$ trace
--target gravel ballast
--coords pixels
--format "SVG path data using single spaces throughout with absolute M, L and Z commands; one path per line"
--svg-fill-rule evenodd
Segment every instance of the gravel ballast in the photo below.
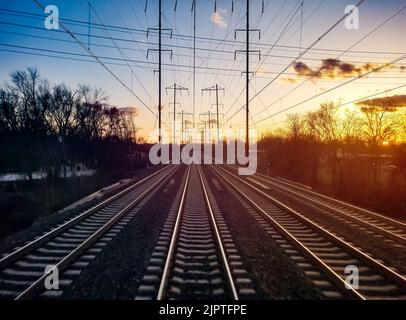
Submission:
M 217 196 L 216 199 L 223 213 L 225 219 L 238 249 L 242 254 L 244 258 L 244 264 L 249 270 L 251 275 L 261 287 L 263 295 L 262 299 L 276 299 L 280 300 L 303 299 L 323 299 L 320 291 L 313 286 L 300 269 L 279 246 L 272 237 L 267 234 L 250 215 L 241 204 L 242 199 L 209 170 L 205 168 L 205 173 L 210 186 Z M 223 191 L 218 190 L 216 184 L 221 186 Z
M 12 252 L 16 247 L 20 247 L 33 240 L 44 233 L 49 231 L 56 226 L 78 215 L 101 201 L 126 188 L 131 184 L 143 179 L 162 168 L 162 166 L 158 166 L 154 167 L 146 168 L 137 171 L 132 179 L 123 181 L 123 183 L 117 182 L 115 187 L 111 189 L 111 186 L 104 188 L 97 192 L 98 196 L 88 201 L 79 201 L 81 204 L 75 207 L 71 205 L 67 209 L 63 209 L 55 213 L 43 216 L 36 220 L 32 226 L 15 234 L 0 240 L 0 255 L 6 253 Z
M 128 223 L 124 229 L 115 237 L 80 275 L 68 289 L 64 293 L 63 299 L 84 300 L 93 300 L 97 299 L 110 300 L 134 300 L 137 289 L 144 275 L 146 265 L 151 258 L 154 247 L 173 201 L 173 198 L 180 186 L 184 172 L 184 168 L 179 168 L 175 174 L 169 180 L 141 209 L 134 219 Z

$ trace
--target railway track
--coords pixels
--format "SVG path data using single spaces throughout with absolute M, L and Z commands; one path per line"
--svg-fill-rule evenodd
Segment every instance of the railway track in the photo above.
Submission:
M 359 231 L 363 232 L 367 232 L 371 235 L 387 242 L 392 246 L 400 250 L 406 250 L 406 224 L 402 222 L 353 205 L 315 192 L 291 183 L 282 180 L 269 177 L 258 173 L 248 178 L 264 190 L 271 188 L 284 194 L 306 205 L 328 214 L 340 221 L 348 224 L 349 223 Z M 232 170 L 238 170 L 232 166 L 226 166 Z
M 125 226 L 128 222 L 132 220 L 142 207 L 172 175 L 178 168 L 178 166 L 167 166 L 151 175 L 71 219 L 59 225 L 30 242 L 8 254 L 4 254 L 0 260 L 0 299 L 14 299 L 18 300 L 39 298 L 41 299 L 61 297 L 64 289 L 70 285 L 73 281 L 102 250 Z M 46 290 L 45 285 L 47 278 L 57 270 L 59 275 L 58 290 Z
M 369 256 L 359 249 L 320 225 L 310 220 L 287 205 L 270 196 L 259 187 L 257 183 L 248 182 L 230 171 L 218 166 L 210 166 L 211 170 L 238 194 L 255 212 L 258 216 L 259 222 L 278 242 L 313 282 L 326 296 L 331 298 L 378 299 L 406 299 L 406 280 L 403 275 Z M 359 285 L 352 284 L 345 281 L 349 274 L 345 272 L 348 266 L 356 267 L 359 273 Z
M 149 263 L 144 277 L 137 294 L 136 299 L 165 299 L 190 300 L 212 299 L 216 300 L 249 298 L 255 295 L 255 291 L 236 249 L 229 231 L 199 166 L 191 165 L 184 179 L 183 188 L 178 192 Z

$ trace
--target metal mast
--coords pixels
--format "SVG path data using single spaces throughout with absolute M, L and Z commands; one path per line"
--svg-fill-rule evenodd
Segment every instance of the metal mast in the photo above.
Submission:
M 219 115 L 219 91 L 225 91 L 225 89 L 218 86 L 218 84 L 215 85 L 215 86 L 203 89 L 202 88 L 202 93 L 205 92 L 210 92 L 215 91 L 216 93 L 216 105 L 215 103 L 216 108 L 216 112 L 217 118 L 216 117 L 217 131 L 217 138 L 219 142 L 220 140 L 220 134 Z
M 158 52 L 158 70 L 154 70 L 154 72 L 158 72 L 159 76 L 158 81 L 159 82 L 158 89 L 158 115 L 159 137 L 159 143 L 163 142 L 162 141 L 162 108 L 163 110 L 162 101 L 162 52 L 171 52 L 171 60 L 172 58 L 172 50 L 162 50 L 162 31 L 169 31 L 172 39 L 172 29 L 162 27 L 162 0 L 159 0 L 158 28 L 147 28 L 147 38 L 149 35 L 150 31 L 158 31 L 158 49 L 148 49 L 147 54 L 147 59 L 148 59 L 150 51 Z M 147 10 L 147 1 L 145 7 L 145 13 Z
M 177 96 L 177 92 L 188 91 L 189 91 L 189 89 L 178 85 L 175 82 L 174 85 L 169 87 L 164 88 L 168 91 L 169 90 L 173 90 L 173 99 L 174 97 L 173 104 L 173 144 L 175 143 L 176 139 L 176 118 L 177 112 L 176 114 L 176 109 L 177 99 L 176 101 Z
M 259 54 L 259 59 L 261 59 L 261 52 L 258 50 L 250 50 L 250 32 L 259 32 L 259 40 L 261 37 L 261 31 L 258 29 L 250 29 L 250 10 L 249 0 L 246 0 L 246 29 L 235 29 L 235 39 L 238 32 L 245 32 L 246 36 L 246 50 L 235 50 L 235 60 L 237 53 L 245 53 L 246 57 L 246 72 L 245 70 L 246 76 L 246 126 L 245 149 L 245 153 L 248 158 L 249 154 L 249 97 L 250 71 L 250 54 L 255 52 Z

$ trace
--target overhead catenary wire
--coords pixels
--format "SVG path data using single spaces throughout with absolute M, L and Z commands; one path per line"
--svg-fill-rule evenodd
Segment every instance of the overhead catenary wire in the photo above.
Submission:
M 287 17 L 288 22 L 286 23 L 284 27 L 283 28 L 284 23 L 282 22 L 280 25 L 279 29 L 282 28 L 282 30 L 277 38 L 277 39 L 267 52 L 265 56 L 260 63 L 261 64 L 257 67 L 255 72 L 253 73 L 252 77 L 252 79 L 261 67 L 266 59 L 270 56 L 270 54 L 274 47 L 280 40 L 284 35 L 286 30 L 291 23 L 297 12 L 300 7 L 300 4 L 298 8 L 297 9 L 297 5 L 302 1 L 303 3 L 303 0 L 299 0 L 296 4 L 290 11 Z M 241 90 L 240 94 L 238 96 L 230 106 L 226 113 L 225 112 L 225 117 L 231 111 L 234 106 L 238 101 L 244 90 Z M 247 105 L 254 99 L 250 98 L 246 101 L 246 102 L 244 106 L 239 109 L 235 114 L 239 113 L 239 112 L 245 108 L 247 108 Z M 226 120 L 226 122 L 227 122 L 235 116 L 233 115 L 232 117 Z M 246 86 L 248 87 L 248 83 Z M 256 92 L 255 97 L 257 94 Z
M 146 34 L 145 19 L 153 20 L 157 13 L 144 15 L 142 23 L 137 16 L 137 23 L 133 25 L 126 25 L 127 16 L 120 17 L 121 23 L 117 23 L 119 17 L 107 21 L 94 21 L 96 16 L 92 13 L 92 21 L 69 20 L 60 19 L 65 26 L 69 25 L 77 27 L 68 29 L 92 51 L 99 61 L 86 51 L 82 53 L 79 49 L 71 50 L 68 44 L 77 42 L 71 35 L 72 41 L 61 36 L 66 30 L 47 32 L 43 27 L 38 29 L 36 20 L 24 25 L 24 20 L 19 21 L 15 18 L 10 22 L 4 21 L 1 17 L 14 16 L 25 18 L 44 19 L 44 13 L 29 15 L 29 13 L 8 11 L 0 8 L 0 24 L 11 27 L 1 29 L 0 33 L 18 35 L 21 28 L 29 28 L 43 31 L 24 34 L 20 32 L 21 37 L 57 41 L 61 43 L 50 43 L 48 48 L 43 42 L 38 46 L 25 45 L 19 40 L 26 40 L 18 37 L 15 41 L 6 41 L 12 39 L 5 37 L 0 44 L 0 51 L 59 59 L 97 63 L 101 63 L 110 68 L 112 72 L 140 98 L 146 102 L 146 97 L 152 90 L 145 93 L 137 89 L 137 83 L 133 84 L 133 74 L 141 75 L 142 85 L 149 89 L 155 82 L 151 82 L 149 78 L 145 79 L 141 72 L 145 70 L 152 70 L 157 66 L 156 59 L 147 62 L 141 54 L 146 46 L 156 44 L 157 35 L 155 31 L 150 31 L 151 37 L 141 40 L 141 36 Z M 290 5 L 285 7 L 286 15 L 291 9 L 295 10 L 293 16 L 277 15 L 273 18 L 278 8 L 275 2 L 265 1 L 262 6 L 272 4 L 273 9 L 267 12 L 260 26 L 263 31 L 268 22 L 273 24 L 272 30 L 276 30 L 274 23 L 282 20 L 283 26 L 270 38 L 271 31 L 259 42 L 251 41 L 249 46 L 253 49 L 275 51 L 257 63 L 251 65 L 252 70 L 259 69 L 263 66 L 270 66 L 258 72 L 250 83 L 253 93 L 250 100 L 259 99 L 253 106 L 253 110 L 249 114 L 251 121 L 257 119 L 262 114 L 271 115 L 264 102 L 276 104 L 279 100 L 273 101 L 277 96 L 270 101 L 262 92 L 264 84 L 281 80 L 281 85 L 298 74 L 294 70 L 280 71 L 299 54 L 308 67 L 313 70 L 317 70 L 325 58 L 333 59 L 337 55 L 341 56 L 345 53 L 345 58 L 339 60 L 343 63 L 350 63 L 364 71 L 362 64 L 369 63 L 375 67 L 380 67 L 393 60 L 393 56 L 406 53 L 394 51 L 402 51 L 402 46 L 375 50 L 370 46 L 366 46 L 357 51 L 353 49 L 355 45 L 349 50 L 340 49 L 338 43 L 333 44 L 333 48 L 323 48 L 317 45 L 309 49 L 305 57 L 303 56 L 307 45 L 303 38 L 303 26 L 312 14 L 323 4 L 326 0 L 314 0 L 310 1 L 299 0 L 294 2 L 280 1 Z M 202 33 L 193 38 L 193 23 L 191 30 L 185 29 L 179 24 L 179 30 L 174 29 L 173 36 L 175 40 L 169 42 L 169 34 L 163 34 L 165 48 L 174 48 L 174 60 L 163 64 L 163 69 L 168 75 L 168 81 L 172 75 L 173 83 L 183 83 L 186 78 L 197 77 L 196 83 L 200 88 L 205 77 L 227 89 L 225 103 L 230 104 L 239 94 L 242 68 L 237 67 L 246 59 L 229 59 L 235 48 L 239 49 L 245 42 L 232 39 L 227 35 L 220 37 L 220 33 L 225 35 L 239 16 L 232 3 L 234 18 L 230 20 L 221 7 L 222 3 L 218 2 L 219 6 L 217 9 L 226 23 L 227 28 L 211 34 L 208 28 L 206 35 Z M 401 73 L 406 70 L 406 64 L 401 61 L 395 63 L 396 68 L 379 68 L 375 73 L 367 76 L 362 80 L 352 82 L 351 88 L 364 89 L 363 85 L 397 85 L 397 79 L 403 79 Z M 343 85 L 360 72 L 354 72 L 329 79 L 327 74 L 322 75 L 314 81 Z M 127 8 L 129 14 L 134 17 L 131 12 L 140 13 L 139 7 L 144 7 L 144 3 L 128 1 Z M 178 14 L 184 19 L 184 10 L 189 11 L 191 1 L 185 2 L 178 1 L 177 8 Z M 109 66 L 122 66 L 131 69 L 131 87 L 128 83 L 125 68 L 117 70 Z M 194 51 L 193 41 L 196 45 L 196 63 L 183 58 Z M 198 12 L 199 24 L 204 12 L 208 7 L 203 2 Z M 185 108 L 192 108 L 192 99 L 187 97 L 184 102 Z M 123 51 L 120 58 L 115 51 L 108 51 L 109 48 Z M 231 123 L 233 117 L 224 120 L 223 125 Z M 148 1 L 150 9 L 154 7 L 156 1 Z M 91 26 L 91 33 L 80 29 Z M 201 101 L 196 108 L 201 108 L 206 101 Z M 168 19 L 163 15 L 167 22 L 173 22 L 173 16 Z M 111 37 L 117 43 L 113 46 L 110 45 Z M 291 22 L 286 29 L 284 24 L 292 18 Z M 242 100 L 237 98 L 237 103 L 242 105 Z M 236 6 L 241 10 L 242 6 L 236 2 Z M 147 106 L 151 107 L 155 104 L 148 102 Z M 172 9 L 173 1 L 167 5 Z M 295 81 L 302 81 L 299 75 Z M 15 32 L 8 32 L 13 27 Z M 306 40 L 308 34 L 306 24 Z M 182 7 L 187 3 L 187 9 Z M 300 38 L 296 37 L 300 31 Z M 312 81 L 307 77 L 305 81 Z M 165 107 L 165 116 L 168 111 Z M 293 36 L 293 40 L 287 43 Z M 350 60 L 352 54 L 354 58 Z M 208 15 L 204 16 L 209 19 Z
M 87 46 L 81 41 L 65 27 L 63 23 L 60 22 L 59 24 L 62 29 L 67 33 L 86 51 L 106 70 L 128 91 L 148 110 L 155 116 L 157 116 L 156 115 L 150 107 L 136 94 L 129 88 L 127 84 L 126 84 L 108 67 L 93 53 L 91 49 L 87 48 Z M 45 7 L 37 0 L 33 0 L 36 5 L 43 10 L 45 10 Z
M 358 98 L 353 100 L 338 104 L 334 107 L 339 108 L 345 106 L 363 101 L 385 94 L 398 90 L 405 88 L 406 88 L 406 84 L 402 84 L 404 85 L 399 86 L 389 89 L 383 91 Z M 290 121 L 286 118 L 285 120 L 274 122 L 273 125 L 276 125 L 286 123 Z M 259 129 L 264 127 L 268 127 L 270 125 L 262 125 L 257 127 Z M 304 115 L 300 117 L 303 118 L 307 115 Z
M 320 36 L 297 57 L 287 65 L 287 67 L 282 70 L 275 78 L 270 81 L 263 87 L 252 97 L 251 96 L 250 102 L 254 100 L 257 96 L 264 92 L 272 83 L 282 75 L 304 55 L 312 48 L 323 39 L 343 21 L 351 14 L 353 13 L 354 9 L 352 9 L 352 10 L 345 14 L 340 18 L 331 26 Z M 226 120 L 226 122 L 230 121 L 233 118 L 246 106 L 243 106 L 237 110 L 233 115 Z M 367 0 L 361 0 L 353 6 L 355 7 L 353 8 L 357 8 L 361 6 L 361 4 L 365 2 Z
M 369 75 L 389 66 L 392 64 L 402 60 L 406 59 L 406 55 L 403 55 L 392 61 L 382 66 L 375 68 L 374 69 L 370 71 L 360 75 L 347 81 L 332 88 L 326 90 L 322 92 L 304 100 L 300 102 L 290 106 L 272 115 L 271 117 L 275 116 L 281 113 L 285 112 L 314 99 L 322 96 L 335 90 L 355 81 L 359 79 L 367 77 Z M 270 118 L 268 117 L 266 118 L 265 118 L 255 122 L 254 125 L 256 125 Z
M 0 51 L 4 52 L 8 52 L 20 54 L 36 56 L 41 57 L 45 57 L 59 59 L 70 61 L 74 61 L 92 63 L 97 63 L 97 61 L 87 59 L 83 59 L 70 57 L 59 56 L 48 54 L 37 53 L 21 51 L 21 50 L 4 49 L 0 48 Z M 392 76 L 385 76 L 379 77 L 369 76 L 368 79 L 375 79 L 379 80 L 386 79 L 390 79 L 394 80 L 399 79 L 406 79 L 406 77 Z M 107 65 L 122 66 L 126 66 L 126 63 L 106 62 L 104 63 Z M 150 66 L 138 66 L 139 68 L 147 70 L 152 70 L 156 69 L 152 66 L 152 62 Z M 338 80 L 318 80 L 318 82 L 322 82 L 331 83 L 332 81 L 337 82 L 343 81 L 340 79 Z M 212 72 L 206 71 L 207 72 L 201 71 L 197 71 L 198 74 L 212 74 Z M 190 71 L 186 70 L 175 69 L 179 72 L 184 73 L 190 73 Z M 357 84 L 371 84 L 368 82 L 357 82 Z M 165 69 L 164 67 L 163 71 L 171 71 L 174 69 Z M 92 58 L 90 55 L 82 55 L 83 57 L 87 57 Z M 220 74 L 218 75 L 229 76 L 229 74 Z M 221 85 L 224 86 L 224 82 L 220 81 Z M 387 83 L 374 83 L 375 84 L 389 84 Z M 347 78 L 351 78 L 353 77 L 343 77 L 343 79 Z M 133 65 L 133 67 L 137 67 L 137 66 Z M 266 79 L 269 77 L 263 77 Z
M 122 57 L 129 68 L 132 76 L 135 77 L 141 87 L 145 92 L 149 98 L 152 103 L 154 104 L 153 99 L 146 88 L 144 86 L 142 82 L 131 66 L 128 61 L 128 59 L 122 49 L 118 46 L 116 42 L 113 38 L 110 33 L 106 28 L 105 30 L 106 34 L 111 40 L 118 51 Z M 97 12 L 91 3 L 89 1 L 89 7 L 93 12 L 99 21 L 102 26 L 104 26 L 103 22 L 102 21 Z
M 344 55 L 347 52 L 356 46 L 364 40 L 374 33 L 391 20 L 399 14 L 406 9 L 406 6 L 403 6 L 393 14 L 377 26 L 365 34 L 364 36 L 338 55 L 335 59 L 337 59 Z M 264 109 L 267 110 L 277 103 L 278 102 L 282 100 L 309 81 L 313 79 L 309 78 L 308 78 L 292 89 L 287 93 L 285 94 L 280 98 Z M 253 116 L 255 118 L 263 112 L 261 112 Z
M 38 52 L 45 52 L 71 56 L 78 57 L 87 57 L 94 58 L 90 55 L 73 52 L 69 52 L 58 50 L 37 48 L 4 43 L 0 43 L 0 46 L 22 49 L 31 50 Z M 157 63 L 153 62 L 138 60 L 131 59 L 127 59 L 128 62 L 132 62 L 135 64 L 131 66 L 135 68 L 147 69 L 149 67 L 141 66 L 142 64 L 150 66 L 149 70 L 157 66 Z M 243 69 L 237 69 L 221 68 L 201 66 L 197 66 L 197 69 L 205 70 L 210 71 L 215 71 L 217 70 L 227 72 L 233 72 L 240 75 Z M 175 64 L 163 63 L 162 65 L 166 67 L 178 68 L 182 68 L 188 70 L 192 70 L 192 65 L 180 64 Z M 120 62 L 125 60 L 121 58 L 107 56 L 103 56 L 99 55 L 99 59 L 104 60 L 120 61 Z M 402 79 L 406 77 L 398 77 L 390 76 L 386 77 L 371 77 L 369 78 L 390 79 Z M 267 72 L 262 72 L 264 76 L 265 74 L 273 75 L 277 75 L 280 73 L 276 72 L 266 71 Z M 353 76 L 345 76 L 343 75 L 340 79 L 353 78 Z M 285 75 L 292 76 L 296 75 L 296 73 L 285 73 Z M 391 71 L 386 71 L 382 70 L 379 72 L 386 73 L 390 73 Z M 329 79 L 329 75 L 324 75 L 325 79 Z M 122 64 L 114 64 L 117 65 L 128 66 L 124 63 Z M 113 65 L 113 63 L 102 62 Z M 386 63 L 381 63 L 378 65 L 383 65 Z M 263 76 L 264 79 L 269 77 Z M 230 74 L 222 74 L 226 76 Z M 257 75 L 257 77 L 261 77 L 261 75 Z M 32 55 L 36 55 L 33 52 Z M 178 70 L 181 72 L 183 70 Z M 274 79 L 273 77 L 270 79 Z
M 154 42 L 128 39 L 113 37 L 114 40 L 118 42 L 135 43 L 147 45 L 155 45 L 158 43 Z M 209 60 L 210 56 L 213 52 L 222 53 L 229 53 L 230 55 L 234 55 L 234 51 L 228 50 L 222 50 L 218 49 L 219 45 L 215 48 L 210 50 L 208 48 L 200 47 L 195 48 L 198 51 L 210 51 Z M 20 27 L 38 30 L 43 31 L 43 28 L 27 25 L 0 21 L 0 24 Z M 189 46 L 185 46 L 172 44 L 165 45 L 166 48 L 175 48 L 189 50 L 193 50 L 193 47 Z M 296 56 L 282 55 L 273 55 L 269 55 L 269 57 L 284 59 L 291 59 Z M 91 34 L 91 38 L 111 40 L 108 36 L 102 36 Z M 320 58 L 316 58 L 302 57 L 301 60 L 310 61 L 320 61 Z M 364 60 L 348 60 L 345 62 L 354 63 L 369 63 Z M 89 35 L 84 33 L 72 32 L 73 35 L 86 37 Z M 384 54 L 397 55 L 401 54 L 405 52 L 387 52 Z M 362 56 L 358 58 L 362 58 L 379 59 L 379 57 Z M 46 38 L 50 37 L 43 37 L 36 35 L 30 35 L 31 37 Z M 121 49 L 132 50 L 137 50 L 133 48 L 125 48 L 120 46 Z M 52 32 L 59 33 L 64 33 L 64 31 L 56 30 Z M 334 50 L 334 52 L 341 52 L 344 50 Z M 0 32 L 7 32 L 5 31 L 0 29 Z M 62 39 L 53 39 L 59 41 Z M 92 46 L 97 46 L 96 44 L 92 44 Z M 364 53 L 368 53 L 365 50 Z M 231 58 L 230 61 L 234 61 Z
M 234 40 L 204 37 L 200 36 L 196 36 L 196 39 L 203 43 L 205 41 L 211 41 L 223 43 L 227 43 L 238 46 L 239 46 L 245 43 L 238 40 Z M 272 43 L 263 43 L 251 42 L 253 47 L 259 46 L 264 47 L 269 47 L 274 46 L 276 51 L 278 48 L 289 49 L 290 52 L 296 52 L 301 47 L 292 45 L 275 45 Z M 105 24 L 106 28 L 111 29 L 110 31 L 119 32 L 128 34 L 132 31 L 137 31 L 138 34 L 146 35 L 146 30 L 129 28 L 117 26 L 113 26 Z M 394 51 L 361 50 L 353 50 L 349 53 L 366 54 L 371 54 L 394 55 L 402 54 L 404 52 Z M 341 52 L 341 49 L 327 48 L 311 48 L 310 51 L 325 52 Z M 174 32 L 172 36 L 174 38 L 179 37 L 186 41 L 192 41 L 191 36 Z M 7 24 L 16 26 L 31 27 L 34 29 L 42 30 L 44 29 L 30 25 L 26 25 L 14 23 L 9 23 L 2 21 L 1 24 Z M 76 20 L 60 18 L 60 21 L 75 21 L 80 22 L 80 26 L 88 28 L 88 22 Z M 91 23 L 92 29 L 96 28 L 102 29 L 101 24 Z M 44 16 L 40 14 L 35 14 L 26 12 L 26 14 L 37 16 L 38 18 L 42 20 Z M 125 39 L 114 37 L 115 40 L 122 41 L 133 41 L 130 39 Z M 16 11 L 0 8 L 0 13 L 11 11 Z M 78 35 L 88 36 L 88 33 L 75 33 Z M 138 41 L 140 43 L 153 44 L 149 42 L 142 42 Z M 166 34 L 163 34 L 163 37 L 170 37 Z M 151 31 L 151 35 L 156 32 Z M 187 48 L 191 49 L 192 45 Z M 94 35 L 90 36 L 94 38 Z

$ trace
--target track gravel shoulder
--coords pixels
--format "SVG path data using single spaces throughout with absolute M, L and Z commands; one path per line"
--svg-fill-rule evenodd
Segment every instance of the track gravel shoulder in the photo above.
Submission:
M 404 246 L 398 245 L 392 240 L 385 240 L 384 236 L 377 235 L 375 232 L 370 233 L 367 228 L 358 223 L 347 220 L 338 219 L 336 214 L 332 213 L 321 207 L 308 202 L 304 199 L 286 194 L 277 188 L 271 186 L 267 193 L 271 196 L 280 201 L 286 203 L 291 207 L 305 216 L 310 218 L 335 233 L 343 237 L 348 241 L 361 248 L 365 252 L 373 253 L 374 258 L 382 259 L 388 264 L 396 268 L 403 273 L 406 273 L 406 252 Z
M 181 186 L 181 182 L 183 178 L 184 168 L 180 168 L 169 180 L 141 209 L 134 219 L 128 223 L 125 227 L 103 250 L 81 274 L 69 288 L 64 293 L 63 299 L 74 300 L 133 300 L 136 294 L 137 289 L 140 284 L 156 243 L 159 237 L 161 229 L 166 219 L 174 197 Z
M 36 237 L 41 235 L 46 232 L 50 231 L 50 229 L 72 218 L 101 201 L 126 188 L 132 183 L 136 182 L 144 178 L 162 168 L 162 166 L 157 166 L 155 167 L 145 168 L 137 171 L 132 179 L 127 179 L 119 181 L 111 186 L 108 186 L 94 193 L 92 197 L 88 198 L 89 196 L 77 201 L 78 206 L 73 204 L 55 213 L 44 216 L 36 220 L 32 226 L 15 234 L 0 240 L 0 254 L 13 251 L 16 247 L 20 247 L 31 241 Z M 87 197 L 89 201 L 85 200 Z

